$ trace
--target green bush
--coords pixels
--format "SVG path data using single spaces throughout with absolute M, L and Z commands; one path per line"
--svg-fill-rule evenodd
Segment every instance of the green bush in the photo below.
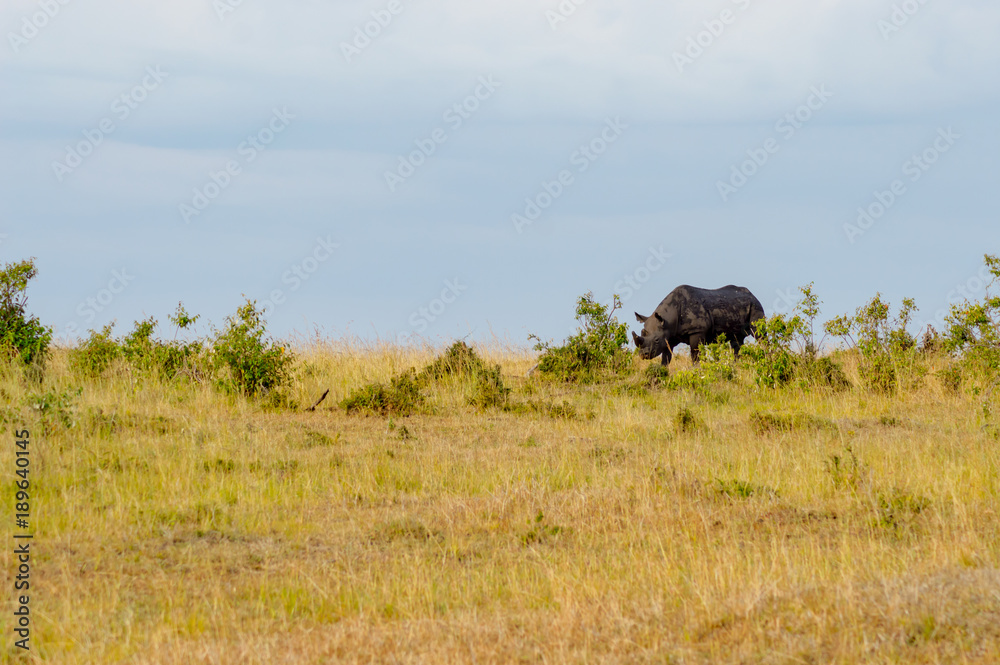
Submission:
M 100 332 L 91 331 L 89 336 L 70 356 L 71 367 L 80 374 L 91 377 L 101 376 L 116 359 L 122 359 L 132 368 L 143 373 L 153 374 L 166 379 L 171 379 L 182 373 L 199 377 L 204 374 L 204 362 L 203 345 L 198 341 L 186 343 L 175 340 L 166 341 L 155 338 L 153 334 L 157 326 L 157 319 L 151 318 L 135 322 L 133 329 L 129 334 L 117 340 L 112 336 L 113 324 L 106 325 Z M 169 317 L 179 330 L 189 327 L 197 318 L 188 316 L 181 304 L 174 315 Z
M 491 366 L 484 362 L 473 349 L 462 341 L 456 341 L 441 355 L 419 372 L 411 369 L 391 379 L 389 384 L 372 383 L 354 390 L 340 404 L 348 413 L 361 412 L 382 415 L 409 415 L 423 409 L 427 399 L 424 390 L 430 383 L 452 377 L 471 381 L 471 390 L 466 399 L 468 404 L 477 408 L 507 408 L 511 390 L 503 383 L 500 365 Z
M 426 402 L 426 398 L 421 389 L 421 383 L 414 369 L 411 369 L 391 379 L 388 385 L 380 383 L 372 383 L 354 390 L 340 403 L 348 414 L 359 412 L 385 416 L 389 415 L 408 416 L 420 410 Z
M 255 301 L 248 301 L 237 310 L 236 314 L 228 318 L 225 328 L 216 334 L 211 345 L 211 360 L 213 368 L 222 374 L 220 385 L 226 390 L 252 396 L 281 390 L 291 382 L 291 366 L 294 361 L 292 353 L 268 337 L 262 311 L 257 309 Z
M 917 517 L 932 505 L 931 501 L 926 497 L 909 493 L 894 487 L 891 491 L 878 493 L 875 511 L 875 517 L 872 522 L 873 526 L 894 531 L 911 527 Z
M 842 389 L 851 386 L 839 364 L 830 356 L 820 356 L 822 340 L 817 343 L 815 336 L 815 323 L 820 311 L 821 302 L 813 291 L 813 283 L 798 288 L 802 296 L 791 315 L 776 314 L 768 318 L 757 321 L 754 326 L 754 337 L 758 343 L 743 347 L 742 357 L 747 365 L 753 370 L 756 383 L 760 386 L 773 387 L 784 385 L 795 379 L 800 386 L 816 385 Z
M 878 392 L 891 393 L 903 387 L 903 380 L 912 380 L 925 373 L 916 340 L 906 329 L 916 308 L 914 301 L 908 298 L 904 299 L 897 317 L 891 317 L 889 304 L 883 301 L 879 293 L 867 304 L 857 309 L 854 316 L 841 316 L 828 322 L 825 327 L 828 333 L 840 337 L 858 350 L 861 360 L 859 371 L 865 387 Z
M 775 314 L 770 317 L 758 320 L 754 325 L 754 336 L 757 344 L 745 345 L 741 351 L 741 358 L 753 371 L 756 384 L 763 387 L 774 388 L 788 383 L 794 376 L 797 360 L 791 346 L 796 337 L 802 334 L 804 324 L 800 316 L 795 316 L 790 318 L 783 314 Z
M 957 392 L 961 389 L 963 381 L 963 371 L 960 363 L 952 363 L 935 373 L 942 386 L 950 392 Z
M 718 494 L 735 499 L 748 499 L 754 496 L 763 496 L 773 498 L 778 496 L 776 491 L 769 487 L 735 479 L 726 479 L 716 478 L 717 488 Z
M 705 343 L 700 346 L 700 370 L 706 379 L 713 381 L 733 381 L 736 377 L 736 358 L 732 347 L 723 334 L 713 343 Z
M 135 366 L 145 371 L 155 373 L 163 378 L 170 379 L 184 372 L 197 378 L 204 373 L 203 343 L 199 341 L 186 343 L 175 340 L 165 340 L 155 339 L 152 335 L 158 324 L 157 320 L 152 317 L 144 321 L 136 322 L 134 329 L 122 342 L 123 356 Z M 169 317 L 170 321 L 175 324 L 177 332 L 192 325 L 199 317 L 190 317 L 180 303 L 175 314 Z
M 962 371 L 972 377 L 979 376 L 987 382 L 995 382 L 1000 371 L 1000 297 L 994 296 L 988 291 L 1000 278 L 1000 257 L 992 255 L 985 255 L 984 260 L 993 278 L 987 288 L 987 293 L 981 302 L 966 302 L 952 306 L 951 311 L 946 320 L 948 327 L 943 336 L 942 342 L 945 349 L 959 360 Z
M 805 429 L 818 430 L 828 429 L 837 430 L 836 424 L 831 421 L 804 413 L 793 413 L 787 414 L 763 412 L 755 409 L 750 415 L 750 423 L 757 434 L 764 435 L 774 432 L 788 432 Z
M 421 385 L 450 376 L 464 377 L 472 380 L 472 389 L 467 398 L 467 403 L 480 409 L 493 408 L 502 408 L 506 403 L 511 390 L 503 382 L 501 369 L 499 365 L 490 366 L 469 346 L 463 341 L 456 341 L 445 352 L 422 370 L 417 376 Z
M 541 352 L 537 369 L 541 375 L 560 380 L 587 383 L 625 372 L 632 365 L 632 355 L 627 351 L 628 337 L 628 328 L 626 324 L 618 322 L 613 313 L 621 308 L 621 301 L 616 294 L 610 308 L 594 300 L 592 293 L 588 292 L 577 300 L 576 317 L 580 324 L 577 333 L 567 339 L 563 345 L 557 346 L 542 341 L 536 336 L 532 335 L 528 338 L 538 340 L 534 348 Z
M 843 455 L 831 454 L 823 465 L 830 476 L 836 489 L 849 489 L 854 492 L 858 491 L 863 481 L 866 468 L 858 459 L 851 445 L 846 445 Z
M 82 388 L 73 389 L 69 388 L 62 391 L 50 390 L 44 393 L 27 395 L 26 399 L 28 407 L 37 414 L 44 434 L 50 434 L 61 429 L 70 429 L 76 426 L 75 412 L 76 408 L 75 401 L 82 393 Z
M 852 385 L 841 366 L 831 356 L 823 356 L 801 363 L 799 372 L 804 382 L 810 384 L 828 387 L 837 390 L 849 389 Z
M 819 306 L 821 302 L 813 291 L 813 282 L 798 289 L 803 298 L 796 304 L 795 310 L 798 321 L 794 335 L 799 346 L 799 355 L 806 363 L 818 359 L 820 349 L 815 340 L 815 322 L 820 312 Z
M 763 387 L 777 387 L 790 383 L 794 378 L 800 387 L 821 386 L 837 389 L 847 388 L 851 385 L 841 367 L 832 357 L 820 355 L 823 340 L 817 342 L 815 338 L 815 324 L 821 302 L 813 291 L 813 283 L 799 288 L 802 297 L 790 315 L 779 314 L 757 321 L 754 326 L 755 344 L 744 346 L 741 352 L 741 359 L 752 370 L 756 384 Z
M 651 388 L 656 388 L 664 386 L 670 381 L 671 375 L 668 368 L 660 363 L 654 363 L 647 366 L 643 372 L 644 387 Z
M 505 406 L 511 390 L 503 383 L 500 365 L 490 368 L 484 367 L 476 376 L 472 394 L 468 398 L 468 403 L 480 409 L 493 408 L 501 408 Z
M 27 300 L 26 291 L 29 281 L 38 274 L 33 258 L 14 263 L 6 263 L 0 271 L 0 352 L 10 360 L 17 360 L 26 365 L 39 364 L 43 362 L 52 338 L 52 329 L 42 325 L 36 317 L 27 315 Z
M 818 344 L 815 339 L 815 323 L 820 311 L 821 302 L 813 291 L 813 283 L 799 288 L 802 298 L 796 306 L 799 323 L 795 335 L 799 350 L 796 360 L 795 374 L 802 386 L 814 385 L 827 387 L 838 390 L 850 388 L 851 384 L 840 365 L 831 356 L 820 356 L 822 339 Z
M 78 373 L 93 378 L 101 376 L 104 372 L 114 361 L 122 356 L 121 346 L 112 336 L 113 324 L 108 324 L 99 332 L 91 330 L 89 336 L 75 349 L 70 352 L 69 360 L 71 368 Z
M 447 349 L 445 353 L 438 357 L 420 372 L 419 377 L 422 381 L 438 380 L 447 376 L 457 375 L 462 376 L 473 376 L 488 370 L 486 363 L 479 357 L 474 350 L 463 341 L 456 341 Z
M 701 428 L 702 424 L 691 409 L 685 406 L 678 409 L 673 418 L 674 424 L 676 428 L 679 432 L 691 432 Z

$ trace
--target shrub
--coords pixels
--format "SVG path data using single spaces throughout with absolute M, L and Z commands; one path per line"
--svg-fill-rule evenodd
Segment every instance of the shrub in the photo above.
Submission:
M 483 367 L 476 375 L 472 396 L 468 396 L 468 403 L 478 408 L 502 408 L 507 402 L 511 390 L 503 384 L 500 365 L 491 368 Z
M 713 343 L 707 343 L 700 346 L 700 370 L 707 379 L 712 380 L 730 381 L 735 379 L 735 353 L 723 334 Z
M 247 301 L 235 314 L 227 319 L 226 327 L 215 335 L 211 348 L 212 365 L 218 371 L 225 373 L 219 384 L 227 390 L 252 396 L 282 389 L 290 382 L 293 354 L 266 336 L 266 329 L 262 310 L 258 310 L 255 301 Z
M 686 370 L 676 372 L 670 375 L 663 385 L 666 389 L 675 391 L 682 390 L 689 390 L 697 392 L 706 388 L 707 380 L 693 371 Z
M 864 479 L 865 466 L 859 461 L 852 447 L 847 444 L 843 455 L 831 454 L 824 464 L 826 472 L 830 475 L 835 488 L 840 489 L 846 488 L 856 492 L 860 487 Z
M 785 432 L 789 432 L 795 429 L 795 423 L 793 418 L 788 416 L 755 411 L 751 413 L 750 420 L 753 427 L 757 433 L 762 435 L 774 431 Z
M 112 337 L 113 323 L 107 325 L 99 332 L 91 330 L 88 338 L 81 343 L 77 348 L 71 351 L 69 359 L 71 368 L 78 373 L 91 377 L 98 377 L 117 359 L 122 356 L 122 350 L 120 344 Z
M 70 429 L 76 425 L 75 414 L 75 401 L 82 393 L 82 388 L 59 391 L 51 390 L 42 394 L 33 394 L 26 397 L 28 407 L 37 413 L 44 433 L 50 434 L 60 429 Z
M 890 305 L 883 301 L 879 293 L 868 304 L 857 309 L 854 316 L 841 316 L 828 322 L 825 327 L 828 333 L 842 338 L 859 351 L 861 359 L 860 372 L 862 381 L 869 389 L 886 393 L 894 392 L 900 387 L 901 379 L 916 377 L 922 373 L 916 340 L 906 329 L 916 308 L 913 299 L 905 298 L 896 317 L 890 317 Z
M 667 385 L 671 379 L 671 375 L 668 368 L 660 363 L 655 363 L 647 366 L 643 372 L 644 382 L 644 387 L 655 388 Z
M 937 354 L 944 350 L 944 338 L 932 325 L 928 325 L 921 336 L 919 343 L 919 348 L 922 353 L 929 355 Z
M 499 365 L 490 366 L 479 357 L 474 350 L 463 341 L 456 341 L 440 356 L 427 366 L 417 375 L 418 381 L 422 384 L 449 376 L 459 376 L 471 379 L 473 383 L 471 394 L 467 398 L 467 403 L 480 409 L 504 407 L 511 391 L 503 382 L 501 369 Z
M 805 429 L 817 430 L 828 429 L 836 430 L 837 426 L 832 422 L 812 415 L 800 413 L 784 414 L 762 412 L 755 410 L 750 415 L 750 423 L 758 435 L 765 435 L 771 432 L 788 432 Z
M 613 313 L 621 308 L 621 301 L 616 294 L 611 308 L 594 300 L 593 294 L 588 292 L 577 300 L 576 317 L 580 324 L 577 333 L 567 339 L 563 345 L 557 346 L 541 342 L 537 336 L 532 335 L 528 338 L 538 340 L 534 348 L 541 352 L 537 369 L 541 374 L 560 380 L 586 383 L 624 372 L 632 364 L 632 355 L 627 352 L 628 328 L 626 324 L 618 322 Z
M 821 302 L 813 291 L 813 283 L 799 288 L 802 297 L 796 305 L 791 315 L 777 314 L 757 321 L 754 325 L 755 344 L 743 347 L 741 357 L 753 372 L 755 381 L 758 386 L 773 388 L 784 385 L 795 379 L 800 386 L 816 385 L 840 389 L 847 388 L 851 385 L 839 364 L 832 357 L 820 355 L 823 340 L 817 342 L 815 338 L 815 323 Z
M 873 521 L 873 526 L 896 531 L 913 525 L 914 519 L 931 506 L 931 501 L 924 496 L 916 495 L 895 488 L 888 492 L 881 492 L 876 496 L 875 517 Z
M 488 370 L 487 365 L 470 346 L 461 340 L 453 343 L 445 352 L 422 370 L 419 375 L 422 381 L 440 379 L 447 376 L 457 375 L 472 376 Z
M 154 339 L 151 334 L 157 325 L 156 319 L 151 318 L 145 321 L 137 322 L 132 333 L 125 338 L 122 346 L 126 358 L 132 360 L 135 365 L 150 372 L 154 372 L 167 379 L 171 379 L 180 374 L 185 374 L 198 378 L 203 374 L 205 362 L 203 344 L 199 340 L 187 343 L 176 340 L 176 332 L 173 340 Z M 198 317 L 190 318 L 179 303 L 176 315 L 168 317 L 177 327 L 178 331 L 191 325 Z
M 813 291 L 813 283 L 799 288 L 802 297 L 796 305 L 791 315 L 776 314 L 771 317 L 757 321 L 754 327 L 754 334 L 757 344 L 744 347 L 743 354 L 746 362 L 754 372 L 755 381 L 759 386 L 774 387 L 786 384 L 795 378 L 801 386 L 816 385 L 841 389 L 850 387 L 850 383 L 839 364 L 830 356 L 820 356 L 823 340 L 817 342 L 815 338 L 815 321 L 819 314 L 821 302 Z
M 799 350 L 797 359 L 796 374 L 802 384 L 824 386 L 838 390 L 849 388 L 851 384 L 840 365 L 830 356 L 819 356 L 823 340 L 817 343 L 815 337 L 815 323 L 820 311 L 821 302 L 813 291 L 813 283 L 799 288 L 802 298 L 796 306 L 799 322 L 795 335 Z
M 39 364 L 43 361 L 52 338 L 52 329 L 42 325 L 36 317 L 27 315 L 27 300 L 26 291 L 29 281 L 38 274 L 33 258 L 14 263 L 7 263 L 0 271 L 0 351 L 11 360 L 17 360 L 26 365 Z
M 422 408 L 427 400 L 423 390 L 429 383 L 451 377 L 469 378 L 472 382 L 471 394 L 467 396 L 467 403 L 478 408 L 506 408 L 511 390 L 503 383 L 500 365 L 491 366 L 484 362 L 473 349 L 462 341 L 456 341 L 441 355 L 419 372 L 411 369 L 391 379 L 389 384 L 373 383 L 354 390 L 341 403 L 347 412 L 364 412 L 382 415 L 409 415 Z
M 204 346 L 202 342 L 197 340 L 186 343 L 177 340 L 177 334 L 182 330 L 186 330 L 194 325 L 201 315 L 190 316 L 181 302 L 179 303 L 173 315 L 168 315 L 168 320 L 175 325 L 174 339 L 166 342 L 162 341 L 157 343 L 156 358 L 156 366 L 164 377 L 173 378 L 181 374 L 185 374 L 195 379 L 200 379 L 206 369 Z
M 818 359 L 819 347 L 815 340 L 815 321 L 820 312 L 819 306 L 821 302 L 813 291 L 813 282 L 799 288 L 802 298 L 797 304 L 795 309 L 799 323 L 793 333 L 798 343 L 800 356 L 808 361 Z
M 758 386 L 772 388 L 788 383 L 795 374 L 796 358 L 791 347 L 793 340 L 802 333 L 804 324 L 799 315 L 789 318 L 782 314 L 775 314 L 770 317 L 758 320 L 754 325 L 755 344 L 744 346 L 741 352 L 741 356 L 754 372 L 755 381 Z
M 151 318 L 135 322 L 133 329 L 129 334 L 117 340 L 112 337 L 113 324 L 106 325 L 100 332 L 91 331 L 89 336 L 70 356 L 71 367 L 77 372 L 90 377 L 99 377 L 117 359 L 121 358 L 136 370 L 157 375 L 170 380 L 183 372 L 197 377 L 202 374 L 203 356 L 202 342 L 185 343 L 175 340 L 166 341 L 155 338 L 153 334 L 157 326 L 157 319 Z M 179 330 L 190 326 L 198 317 L 190 318 L 179 303 L 176 315 L 169 317 Z
M 689 407 L 681 407 L 675 414 L 673 419 L 675 427 L 681 432 L 690 432 L 699 429 L 701 424 L 693 412 Z
M 963 371 L 959 363 L 953 363 L 935 373 L 937 377 L 944 388 L 951 392 L 958 392 L 962 386 L 963 376 Z
M 134 322 L 133 330 L 119 342 L 122 356 L 130 365 L 141 371 L 149 373 L 162 373 L 169 378 L 174 373 L 170 371 L 173 364 L 169 361 L 170 351 L 169 345 L 153 338 L 153 334 L 157 326 L 157 320 L 152 317 L 148 319 Z
M 825 356 L 812 359 L 803 359 L 797 370 L 804 383 L 828 387 L 838 391 L 850 388 L 852 384 L 844 372 L 842 366 L 829 356 Z
M 716 478 L 717 487 L 717 491 L 720 495 L 736 499 L 748 499 L 754 496 L 766 496 L 772 498 L 777 498 L 777 492 L 773 489 L 769 487 L 735 479 L 726 479 Z
M 421 390 L 421 383 L 415 371 L 411 369 L 391 379 L 388 385 L 380 383 L 372 383 L 354 390 L 340 403 L 348 414 L 358 412 L 385 416 L 390 415 L 405 416 L 413 414 L 423 406 L 426 400 Z
M 1000 256 L 986 255 L 983 259 L 993 278 L 987 288 L 987 292 L 982 302 L 969 302 L 953 305 L 946 320 L 948 328 L 943 335 L 942 343 L 946 350 L 960 359 L 963 369 L 969 373 L 982 373 L 988 381 L 993 381 L 1000 372 L 1000 297 L 991 295 L 989 290 L 1000 278 Z

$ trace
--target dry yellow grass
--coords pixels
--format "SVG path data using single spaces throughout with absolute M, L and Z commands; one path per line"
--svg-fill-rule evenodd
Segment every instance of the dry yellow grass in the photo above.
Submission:
M 516 398 L 571 402 L 580 416 L 570 419 L 478 411 L 466 405 L 461 380 L 446 382 L 431 395 L 436 413 L 397 419 L 346 415 L 336 404 L 354 387 L 430 361 L 433 352 L 331 345 L 303 349 L 294 398 L 306 406 L 328 387 L 331 395 L 315 412 L 268 411 L 205 386 L 149 382 L 120 369 L 105 381 L 83 383 L 68 370 L 66 352 L 58 350 L 41 388 L 7 375 L 0 384 L 7 430 L 22 424 L 32 429 L 35 537 L 33 657 L 43 663 L 300 663 L 357 662 L 1000 663 L 1000 448 L 974 397 L 943 390 L 932 377 L 905 396 L 886 397 L 860 391 L 759 391 L 744 383 L 717 383 L 704 390 L 642 391 L 556 385 L 525 379 L 532 354 L 508 349 L 480 350 L 501 365 Z M 72 413 L 73 428 L 53 421 L 44 433 L 40 414 L 25 405 L 28 393 L 83 386 Z M 11 614 L 3 612 L 4 662 L 13 661 Z M 13 469 L 12 439 L 2 447 L 4 468 Z M 7 515 L 14 513 L 10 479 L 3 484 Z M 696 421 L 685 428 L 675 418 L 686 407 Z M 11 547 L 4 547 L 3 570 L 12 571 Z

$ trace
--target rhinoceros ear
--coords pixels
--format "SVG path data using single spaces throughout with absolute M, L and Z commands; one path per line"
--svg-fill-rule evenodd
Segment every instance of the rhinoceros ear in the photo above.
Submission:
M 645 322 L 648 318 L 649 317 L 643 316 L 637 313 L 636 311 L 635 316 L 636 318 L 639 323 L 645 323 Z
M 643 340 L 641 337 L 637 336 L 635 332 L 632 332 L 633 339 L 636 346 L 641 348 L 643 344 Z
M 659 321 L 661 324 L 665 324 L 665 321 L 661 315 L 656 311 L 654 311 L 654 316 L 658 322 Z

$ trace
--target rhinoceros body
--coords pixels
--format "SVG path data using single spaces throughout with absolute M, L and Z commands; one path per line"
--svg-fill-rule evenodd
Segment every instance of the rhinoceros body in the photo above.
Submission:
M 702 343 L 712 343 L 722 334 L 738 353 L 746 337 L 753 334 L 752 324 L 765 316 L 761 303 L 747 288 L 731 285 L 716 289 L 704 289 L 682 284 L 664 298 L 651 316 L 645 317 L 636 313 L 637 320 L 644 325 L 641 335 L 632 334 L 641 357 L 651 359 L 661 355 L 664 366 L 670 363 L 673 346 L 684 343 L 690 345 L 692 358 L 696 363 L 699 358 L 699 348 Z

